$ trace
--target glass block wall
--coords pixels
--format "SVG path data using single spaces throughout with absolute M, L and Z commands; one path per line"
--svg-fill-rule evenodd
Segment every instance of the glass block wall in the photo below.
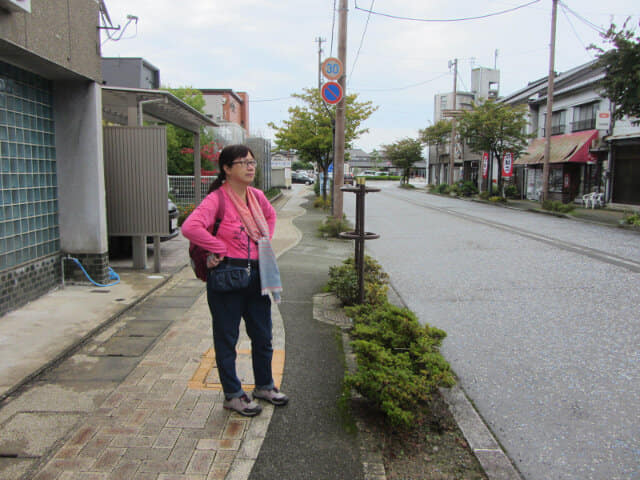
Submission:
M 0 61 L 0 272 L 5 271 L 45 256 L 57 253 L 60 249 L 57 191 L 55 142 L 51 84 L 48 80 Z

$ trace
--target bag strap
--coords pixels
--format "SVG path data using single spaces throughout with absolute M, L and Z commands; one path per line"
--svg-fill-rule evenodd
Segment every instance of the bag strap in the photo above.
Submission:
M 213 236 L 216 236 L 218 230 L 225 213 L 225 202 L 224 195 L 220 188 L 216 189 L 216 194 L 218 198 L 218 208 L 216 214 L 216 218 L 212 233 Z

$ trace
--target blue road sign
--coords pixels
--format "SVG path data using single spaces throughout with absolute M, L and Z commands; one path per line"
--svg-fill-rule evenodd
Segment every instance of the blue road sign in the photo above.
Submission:
M 321 94 L 324 101 L 332 105 L 339 103 L 343 96 L 343 91 L 341 86 L 336 82 L 331 81 L 323 84 L 321 90 Z
M 332 173 L 333 171 L 333 163 L 331 163 L 328 168 L 328 173 Z

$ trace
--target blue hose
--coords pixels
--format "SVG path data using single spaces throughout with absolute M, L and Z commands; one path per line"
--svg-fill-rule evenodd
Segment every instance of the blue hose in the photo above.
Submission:
M 74 261 L 84 273 L 88 280 L 95 285 L 99 287 L 108 287 L 116 285 L 120 282 L 120 278 L 118 274 L 110 267 L 108 267 L 109 271 L 109 276 L 111 280 L 116 280 L 115 282 L 107 284 L 100 284 L 94 281 L 89 275 L 81 263 L 78 259 L 73 257 L 68 256 L 64 258 Z

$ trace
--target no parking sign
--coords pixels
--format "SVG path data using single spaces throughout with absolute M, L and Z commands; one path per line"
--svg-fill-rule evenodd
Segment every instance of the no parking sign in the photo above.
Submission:
M 322 85 L 321 91 L 322 99 L 327 103 L 333 105 L 339 103 L 343 96 L 343 90 L 341 86 L 336 82 L 331 81 L 326 83 Z

